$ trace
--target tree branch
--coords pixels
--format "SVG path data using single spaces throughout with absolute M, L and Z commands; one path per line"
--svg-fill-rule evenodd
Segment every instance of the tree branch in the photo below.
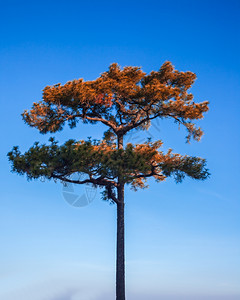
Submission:
M 116 203 L 120 203 L 115 195 L 112 190 L 112 186 L 110 185 L 106 186 L 106 188 L 108 193 L 108 197 L 114 201 Z
M 117 127 L 116 126 L 113 122 L 100 117 L 92 117 L 82 114 L 79 114 L 75 115 L 71 115 L 67 116 L 66 120 L 67 119 L 68 120 L 76 118 L 80 117 L 78 118 L 86 119 L 92 121 L 99 121 L 106 125 L 110 127 L 115 131 Z
M 85 184 L 90 183 L 103 186 L 107 186 L 112 185 L 116 187 L 117 185 L 118 184 L 114 181 L 111 181 L 106 179 L 101 176 L 95 179 L 93 178 L 86 179 L 81 181 L 82 180 L 75 180 L 69 179 L 65 177 L 60 175 L 55 175 L 53 173 L 51 177 L 57 179 L 67 182 L 77 184 Z

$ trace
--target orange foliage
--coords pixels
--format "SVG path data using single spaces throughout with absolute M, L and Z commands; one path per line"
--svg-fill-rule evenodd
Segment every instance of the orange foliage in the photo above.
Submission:
M 70 81 L 63 85 L 59 84 L 45 87 L 43 91 L 43 100 L 38 103 L 34 103 L 32 109 L 23 113 L 24 120 L 31 126 L 36 127 L 43 133 L 61 130 L 65 122 L 68 122 L 71 127 L 74 127 L 80 118 L 85 122 L 95 122 L 99 121 L 112 128 L 115 133 L 122 131 L 125 133 L 134 128 L 140 128 L 144 130 L 150 126 L 152 120 L 159 117 L 164 118 L 171 118 L 176 122 L 186 127 L 188 132 L 187 139 L 193 138 L 199 140 L 203 133 L 200 128 L 196 127 L 192 121 L 202 119 L 204 113 L 208 111 L 208 100 L 196 104 L 193 100 L 193 95 L 188 92 L 197 77 L 193 72 L 180 72 L 174 69 L 170 62 L 165 62 L 158 71 L 153 71 L 147 75 L 139 67 L 126 67 L 122 69 L 116 64 L 112 64 L 107 72 L 102 73 L 100 77 L 95 80 L 89 81 L 85 81 L 81 79 Z

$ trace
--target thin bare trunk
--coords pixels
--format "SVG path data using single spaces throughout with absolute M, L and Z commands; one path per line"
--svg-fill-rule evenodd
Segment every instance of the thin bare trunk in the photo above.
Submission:
M 120 201 L 117 205 L 117 252 L 116 271 L 116 299 L 119 300 L 125 300 L 125 258 L 124 227 L 124 186 L 120 186 L 118 190 L 119 194 L 118 199 Z
M 118 189 L 117 217 L 117 244 L 116 267 L 116 300 L 125 300 L 125 239 L 124 216 L 124 183 L 121 182 L 121 176 L 119 176 L 118 181 Z M 123 149 L 123 136 L 119 136 L 118 139 L 118 149 Z

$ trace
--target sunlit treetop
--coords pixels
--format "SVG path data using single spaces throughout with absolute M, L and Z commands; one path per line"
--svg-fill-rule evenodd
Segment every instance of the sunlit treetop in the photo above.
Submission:
M 193 96 L 189 91 L 196 78 L 195 74 L 191 72 L 180 72 L 174 69 L 170 62 L 165 62 L 158 71 L 153 71 L 148 75 L 142 71 L 139 67 L 126 67 L 122 69 L 115 63 L 110 66 L 107 72 L 102 73 L 100 77 L 92 81 L 85 81 L 81 79 L 70 81 L 63 85 L 59 84 L 44 87 L 42 101 L 34 103 L 32 109 L 23 113 L 23 117 L 26 123 L 34 127 L 38 128 L 41 133 L 54 132 L 62 129 L 64 124 L 67 122 L 71 128 L 76 126 L 77 122 L 81 120 L 86 123 L 95 123 L 99 121 L 108 126 L 113 133 L 117 135 L 122 135 L 134 128 L 139 129 L 148 129 L 152 120 L 158 118 L 168 118 L 172 119 L 176 122 L 185 126 L 188 132 L 187 137 L 188 142 L 192 136 L 196 140 L 200 139 L 203 133 L 201 129 L 195 126 L 194 120 L 203 119 L 203 113 L 208 110 L 208 101 L 198 103 L 194 103 Z

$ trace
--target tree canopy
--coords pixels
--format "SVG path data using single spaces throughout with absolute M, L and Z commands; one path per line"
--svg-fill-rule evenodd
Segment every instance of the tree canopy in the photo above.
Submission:
M 36 142 L 26 153 L 21 154 L 17 146 L 8 154 L 9 158 L 12 163 L 12 170 L 20 174 L 26 174 L 29 179 L 43 178 L 78 183 L 90 183 L 104 188 L 104 198 L 117 202 L 116 189 L 121 178 L 121 184 L 129 184 L 134 189 L 146 187 L 146 178 L 153 177 L 158 181 L 162 181 L 172 175 L 178 183 L 187 175 L 195 179 L 206 179 L 209 174 L 204 159 L 173 153 L 170 148 L 166 154 L 159 150 L 162 145 L 162 141 L 153 142 L 149 141 L 136 145 L 129 143 L 123 148 L 123 136 L 131 130 L 136 129 L 147 130 L 151 124 L 151 121 L 157 118 L 168 118 L 181 125 L 185 126 L 187 130 L 187 142 L 192 138 L 199 141 L 203 133 L 201 129 L 195 125 L 193 121 L 203 118 L 203 113 L 208 110 L 208 100 L 197 104 L 193 100 L 193 96 L 189 91 L 197 76 L 191 72 L 180 72 L 174 69 L 170 62 L 165 62 L 158 71 L 153 71 L 148 75 L 138 67 L 126 67 L 122 69 L 115 63 L 109 66 L 109 70 L 93 81 L 85 81 L 81 79 L 70 81 L 64 85 L 58 84 L 44 88 L 42 101 L 34 103 L 32 108 L 22 114 L 24 121 L 29 125 L 38 129 L 41 133 L 54 132 L 61 130 L 66 122 L 72 129 L 80 121 L 93 124 L 100 122 L 107 126 L 103 140 L 99 141 L 94 140 L 80 141 L 70 140 L 61 146 L 51 137 L 49 145 L 40 145 Z M 81 181 L 71 180 L 69 176 L 75 172 L 88 174 L 88 179 Z

